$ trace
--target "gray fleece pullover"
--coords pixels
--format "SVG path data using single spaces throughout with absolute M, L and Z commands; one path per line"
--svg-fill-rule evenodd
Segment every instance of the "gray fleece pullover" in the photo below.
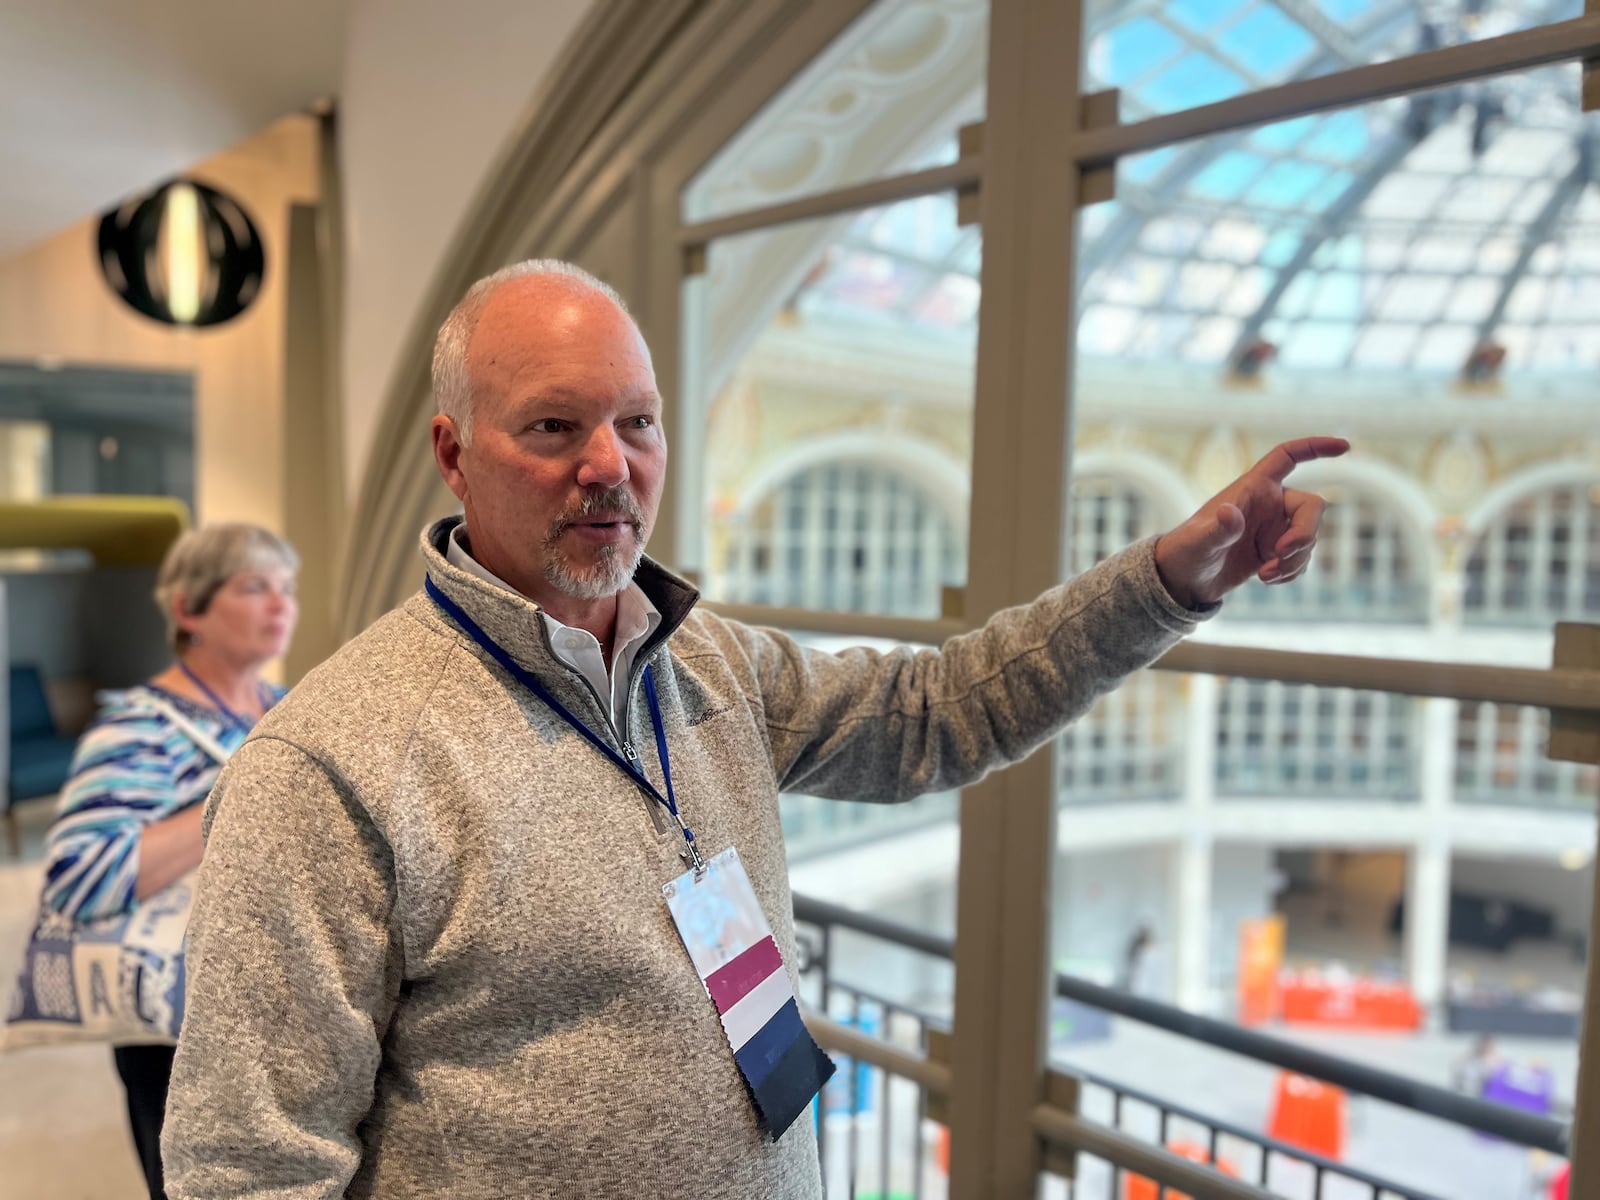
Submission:
M 187 1012 L 173 1075 L 162 1150 L 173 1199 L 379 1197 L 383 1200 L 710 1197 L 814 1200 L 823 1194 L 812 1122 L 802 1117 L 775 1144 L 761 1133 L 717 1016 L 672 924 L 660 887 L 682 871 L 677 837 L 633 784 L 499 667 L 419 592 L 316 669 L 259 724 L 213 790 L 189 944 Z M 708 855 L 736 845 L 792 974 L 796 950 L 777 797 L 780 790 L 888 803 L 962 785 L 1031 752 L 1131 671 L 1144 667 L 1196 622 L 1160 585 L 1150 542 L 934 651 L 809 651 L 784 635 L 695 611 L 693 588 L 646 559 L 636 578 L 665 619 L 636 662 L 624 724 L 653 780 L 661 780 L 638 671 L 653 664 L 679 804 Z M 552 656 L 536 605 L 449 565 L 442 552 L 453 518 L 424 532 L 423 555 L 434 582 L 581 719 L 612 737 L 593 690 Z

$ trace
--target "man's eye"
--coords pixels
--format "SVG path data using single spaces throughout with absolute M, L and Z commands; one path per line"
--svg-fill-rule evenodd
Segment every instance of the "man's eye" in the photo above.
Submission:
M 654 419 L 647 415 L 640 415 L 630 419 L 628 423 L 631 428 L 638 429 L 646 429 L 651 428 L 654 424 Z
M 563 432 L 566 427 L 565 422 L 552 418 L 547 418 L 536 422 L 530 427 L 532 431 L 542 433 L 556 433 Z

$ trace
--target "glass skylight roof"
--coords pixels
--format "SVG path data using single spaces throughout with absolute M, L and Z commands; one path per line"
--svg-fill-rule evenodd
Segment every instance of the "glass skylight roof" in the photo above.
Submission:
M 1600 367 L 1600 120 L 1579 110 L 1580 75 L 1575 64 L 1292 122 L 1147 154 L 1121 164 L 1117 200 L 1084 213 L 1081 348 L 1086 355 L 1220 364 L 1263 342 L 1282 366 L 1457 372 L 1484 343 L 1504 349 L 1507 371 Z M 1410 52 L 1424 36 L 1439 45 L 1575 16 L 1582 0 L 1456 0 L 1455 4 L 1365 0 L 1168 0 L 1159 6 L 1118 1 L 1092 14 L 1091 86 L 1120 86 L 1128 119 L 1201 103 L 1302 75 Z M 977 306 L 978 231 L 955 225 L 953 198 L 941 195 L 860 215 L 814 271 L 796 301 L 801 316 L 946 334 L 972 326 Z M 954 147 L 940 144 L 921 161 L 949 158 Z

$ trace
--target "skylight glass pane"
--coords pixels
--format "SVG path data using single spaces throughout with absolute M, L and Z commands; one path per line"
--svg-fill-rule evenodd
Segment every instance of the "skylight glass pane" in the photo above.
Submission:
M 917 307 L 914 314 L 919 322 L 943 328 L 957 328 L 971 325 L 977 314 L 979 295 L 978 281 L 973 276 L 949 274 L 940 279 L 933 289 Z
M 1326 197 L 1330 207 L 1332 203 L 1342 200 L 1358 182 L 1360 178 L 1358 171 L 1340 168 L 1330 170 L 1321 187 L 1320 192 Z
M 1231 315 L 1246 316 L 1255 312 L 1264 301 L 1272 283 L 1273 276 L 1261 268 L 1248 268 L 1237 272 L 1232 288 L 1223 295 L 1218 306 L 1220 310 Z
M 1600 188 L 1591 187 L 1584 191 L 1577 202 L 1571 216 L 1571 223 L 1574 227 L 1583 226 L 1600 229 Z
M 1448 0 L 1438 3 L 1404 0 L 1166 0 L 1157 4 L 1085 4 L 1089 48 L 1087 76 L 1091 88 L 1121 87 L 1125 118 L 1198 106 L 1260 86 L 1301 79 L 1569 19 L 1582 13 L 1584 0 L 1531 3 L 1520 0 Z M 1505 96 L 1505 107 L 1537 115 L 1552 90 L 1545 81 L 1520 78 L 1489 84 L 1493 96 Z
M 1362 240 L 1362 249 L 1364 261 L 1370 269 L 1380 272 L 1387 272 L 1400 268 L 1409 250 L 1409 243 L 1398 237 L 1372 234 Z
M 869 239 L 873 245 L 930 262 L 940 262 L 947 256 L 961 232 L 952 219 L 952 202 L 948 195 L 936 195 L 911 200 L 894 205 L 883 211 L 870 226 Z
M 1259 223 L 1224 218 L 1213 223 L 1200 245 L 1200 251 L 1207 256 L 1239 262 L 1253 262 L 1257 261 L 1266 242 L 1266 232 Z
M 1266 266 L 1277 267 L 1285 266 L 1293 257 L 1301 244 L 1302 236 L 1294 230 L 1279 229 L 1270 234 L 1262 250 L 1261 260 Z
M 1123 352 L 1140 317 L 1136 310 L 1105 305 L 1093 305 L 1085 310 L 1080 321 L 1078 339 L 1081 351 L 1090 355 L 1114 356 Z
M 1520 252 L 1520 239 L 1504 236 L 1487 238 L 1479 247 L 1477 266 L 1482 271 L 1499 274 L 1510 273 L 1518 260 Z
M 1530 261 L 1530 273 L 1540 275 L 1554 275 L 1563 272 L 1565 266 L 1564 259 L 1564 246 L 1546 241 L 1536 249 Z
M 1510 223 L 1518 225 L 1528 225 L 1536 220 L 1547 205 L 1559 182 L 1558 178 L 1553 175 L 1546 179 L 1542 179 L 1531 184 L 1521 193 L 1513 204 L 1508 216 Z
M 1532 326 L 1519 324 L 1503 323 L 1495 333 L 1494 338 L 1497 343 L 1504 347 L 1507 353 L 1508 368 L 1525 367 L 1536 365 L 1533 351 L 1537 330 Z
M 1247 202 L 1275 208 L 1322 210 L 1340 193 L 1339 181 L 1344 178 L 1319 164 L 1289 161 L 1281 161 L 1272 165 L 1250 189 L 1245 198 Z
M 1480 169 L 1490 174 L 1529 178 L 1546 176 L 1555 169 L 1556 160 L 1570 154 L 1571 140 L 1554 131 L 1524 128 L 1519 130 L 1515 137 L 1502 137 L 1495 140 L 1486 151 L 1480 163 Z
M 1457 282 L 1453 289 L 1444 314 L 1447 320 L 1476 324 L 1487 318 L 1491 311 L 1500 291 L 1500 282 L 1481 277 L 1471 277 Z
M 1090 68 L 1105 85 L 1123 87 L 1146 76 L 1153 66 L 1174 58 L 1186 47 L 1183 39 L 1162 24 L 1148 17 L 1139 17 L 1118 27 L 1114 34 L 1096 40 Z
M 1315 134 L 1307 140 L 1303 148 L 1308 154 L 1341 162 L 1352 162 L 1363 156 L 1371 146 L 1371 134 L 1367 115 L 1357 111 L 1345 111 L 1323 118 Z
M 1506 312 L 1508 319 L 1523 322 L 1535 322 L 1541 320 L 1549 309 L 1550 289 L 1547 281 L 1534 277 L 1526 277 L 1519 282 L 1512 293 Z
M 1344 24 L 1348 24 L 1355 18 L 1368 13 L 1373 8 L 1373 0 L 1319 0 L 1318 5 L 1326 15 Z
M 1378 305 L 1377 313 L 1378 319 L 1397 322 L 1427 321 L 1437 316 L 1448 298 L 1451 284 L 1446 278 L 1406 275 L 1396 277 Z
M 1222 318 L 1209 318 L 1196 323 L 1189 339 L 1181 348 L 1182 355 L 1187 362 L 1212 363 L 1224 360 L 1237 341 L 1242 325 L 1241 321 Z
M 1366 367 L 1400 367 L 1406 365 L 1417 342 L 1420 330 L 1413 326 L 1372 326 L 1363 331 L 1359 337 L 1352 358 L 1358 365 Z
M 1130 346 L 1130 352 L 1139 358 L 1158 359 L 1173 356 L 1194 331 L 1195 321 L 1193 317 L 1177 314 L 1162 313 L 1149 316 L 1139 327 Z
M 1317 47 L 1317 40 L 1301 25 L 1287 17 L 1274 5 L 1260 4 L 1242 19 L 1225 30 L 1217 39 L 1219 45 L 1233 58 L 1254 72 L 1272 78 L 1282 78 Z
M 1154 181 L 1170 164 L 1177 155 L 1177 149 L 1169 147 L 1161 150 L 1139 156 L 1128 161 L 1121 169 L 1121 177 L 1133 183 L 1144 184 Z
M 1353 347 L 1356 335 L 1356 326 L 1347 323 L 1305 322 L 1296 324 L 1277 334 L 1279 348 L 1278 361 L 1287 368 L 1339 368 L 1344 365 Z
M 1374 191 L 1363 208 L 1363 216 L 1376 219 L 1415 219 L 1421 212 L 1431 212 L 1450 189 L 1453 181 L 1449 178 L 1435 175 L 1419 175 L 1408 170 L 1389 175 Z
M 1462 369 L 1479 336 L 1501 341 L 1495 328 L 1480 334 L 1513 275 L 1527 274 L 1504 324 L 1525 329 L 1522 352 L 1507 354 L 1506 373 L 1547 361 L 1567 361 L 1574 352 L 1567 336 L 1545 337 L 1546 330 L 1570 320 L 1575 327 L 1596 328 L 1600 294 L 1600 189 L 1586 188 L 1549 230 L 1539 223 L 1572 167 L 1579 138 L 1597 127 L 1577 106 L 1576 76 L 1550 70 L 1436 94 L 1433 117 L 1443 123 L 1420 143 L 1396 155 L 1398 122 L 1410 102 L 1395 102 L 1215 138 L 1212 158 L 1205 159 L 1206 142 L 1181 147 L 1188 179 L 1118 207 L 1116 256 L 1099 260 L 1093 237 L 1084 244 L 1086 302 L 1143 311 L 1144 322 L 1122 321 L 1123 357 L 1207 361 L 1232 325 L 1204 326 L 1207 320 L 1260 322 L 1278 354 L 1243 364 L 1245 372 L 1353 366 L 1435 374 Z M 1529 137 L 1551 170 L 1534 178 L 1490 169 L 1516 163 L 1500 146 Z M 1507 102 L 1476 151 L 1479 99 Z M 1353 153 L 1345 167 L 1309 155 L 1308 146 L 1347 147 Z M 1247 2 L 1218 18 L 1218 32 L 1251 11 Z M 1180 338 L 1174 320 L 1192 312 L 1199 318 Z M 1590 337 L 1590 368 L 1600 366 L 1600 336 Z M 1544 126 L 1529 130 L 1523 122 L 1534 105 Z
M 1244 3 L 1230 2 L 1226 0 L 1171 0 L 1165 7 L 1169 16 L 1198 32 L 1208 31 L 1247 5 L 1248 0 Z
M 1176 257 L 1189 255 L 1199 246 L 1206 235 L 1207 229 L 1203 222 L 1192 217 L 1156 217 L 1147 225 L 1141 238 L 1141 246 L 1152 253 Z
M 1534 369 L 1551 369 L 1594 368 L 1597 358 L 1593 343 L 1593 328 L 1547 325 L 1537 337 L 1530 366 Z
M 1278 312 L 1287 318 L 1304 317 L 1315 296 L 1320 276 L 1309 272 L 1303 272 L 1290 282 L 1279 302 Z
M 981 236 L 976 229 L 964 231 L 967 235 L 951 257 L 950 264 L 954 269 L 971 276 L 976 277 L 980 270 L 982 249 Z
M 1570 235 L 1563 243 L 1563 260 L 1570 282 L 1591 285 L 1595 282 L 1594 276 L 1600 276 L 1600 242 L 1593 233 Z
M 1525 186 L 1522 182 L 1504 178 L 1477 176 L 1466 176 L 1446 200 L 1440 211 L 1440 218 L 1487 224 L 1504 218 L 1510 205 L 1515 201 Z
M 1203 309 L 1212 306 L 1217 296 L 1224 294 L 1231 286 L 1237 273 L 1235 268 L 1229 265 L 1196 261 L 1185 264 L 1180 268 L 1178 282 L 1178 294 L 1183 307 Z
M 1589 326 L 1592 331 L 1600 311 L 1600 274 L 1581 277 L 1571 276 L 1564 277 L 1555 282 L 1553 311 L 1551 315 L 1552 323 L 1577 323 Z M 1600 338 L 1595 338 L 1593 347 L 1595 363 L 1600 363 Z
M 1331 273 L 1316 277 L 1317 284 L 1307 315 L 1318 320 L 1336 319 L 1355 320 L 1361 315 L 1364 307 L 1362 296 L 1363 289 L 1361 278 L 1353 274 L 1343 273 Z
M 1411 246 L 1407 261 L 1407 269 L 1412 271 L 1461 273 L 1469 269 L 1474 263 L 1476 256 L 1476 245 L 1463 239 L 1452 239 L 1424 236 Z
M 1196 176 L 1189 186 L 1189 190 L 1197 196 L 1213 200 L 1233 200 L 1239 198 L 1270 166 L 1267 160 L 1255 154 L 1235 151 L 1221 154 Z
M 1170 112 L 1215 102 L 1245 91 L 1246 83 L 1242 77 L 1210 55 L 1196 51 L 1186 55 L 1170 68 L 1160 72 L 1143 88 L 1138 98 L 1157 112 Z
M 1417 347 L 1414 364 L 1418 369 L 1450 372 L 1458 372 L 1473 350 L 1477 340 L 1474 329 L 1452 325 L 1444 325 L 1431 328 L 1426 331 Z
M 1414 171 L 1459 175 L 1469 172 L 1473 166 L 1474 157 L 1471 142 L 1470 112 L 1461 109 L 1452 121 L 1431 133 L 1408 157 L 1407 168 Z
M 1168 260 L 1139 257 L 1126 259 L 1107 271 L 1099 292 L 1107 300 L 1115 304 L 1141 306 L 1152 306 L 1163 299 L 1173 277 L 1174 264 Z

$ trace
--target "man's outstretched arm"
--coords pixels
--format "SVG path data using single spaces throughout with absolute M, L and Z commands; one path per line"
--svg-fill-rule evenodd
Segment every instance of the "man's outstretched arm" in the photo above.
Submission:
M 841 798 L 892 801 L 964 785 L 988 770 L 1028 754 L 1132 672 L 1146 666 L 1209 614 L 1226 593 L 1251 578 L 1287 582 L 1307 567 L 1325 505 L 1320 497 L 1283 486 L 1296 463 L 1345 453 L 1349 445 L 1340 438 L 1307 438 L 1282 444 L 1173 531 L 1130 548 L 1027 605 L 997 613 L 982 629 L 951 639 L 938 650 L 879 653 L 863 649 L 831 654 L 806 649 L 777 633 L 732 626 L 757 681 L 780 789 Z

